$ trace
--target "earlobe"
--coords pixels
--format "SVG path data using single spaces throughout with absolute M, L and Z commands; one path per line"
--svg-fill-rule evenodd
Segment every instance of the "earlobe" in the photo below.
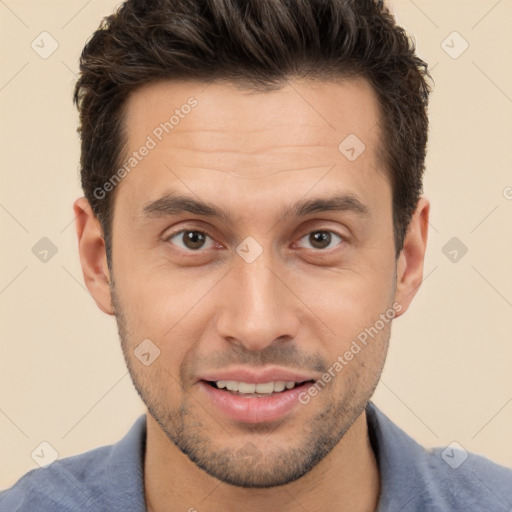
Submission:
M 89 203 L 85 197 L 81 197 L 75 201 L 73 208 L 76 219 L 75 218 L 76 231 L 78 239 L 79 253 L 85 284 L 100 309 L 109 315 L 113 315 L 114 313 L 111 301 L 110 285 L 110 276 L 106 258 L 106 253 L 102 230 L 99 222 L 92 211 Z
M 404 245 L 397 262 L 395 301 L 401 304 L 402 308 L 397 317 L 402 315 L 408 308 L 419 288 L 423 278 L 423 271 L 428 233 L 428 226 L 430 203 L 426 198 L 422 197 L 418 201 L 416 209 L 409 224 L 405 238 Z

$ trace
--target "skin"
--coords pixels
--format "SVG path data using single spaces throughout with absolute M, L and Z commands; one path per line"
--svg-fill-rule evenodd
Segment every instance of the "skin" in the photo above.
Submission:
M 281 420 L 251 425 L 228 418 L 213 405 L 196 382 L 201 372 L 241 365 L 252 368 L 273 365 L 321 376 L 363 331 L 396 303 L 400 306 L 395 318 L 406 311 L 422 281 L 430 203 L 423 197 L 419 200 L 398 260 L 394 256 L 391 185 L 376 150 L 380 142 L 379 109 L 374 91 L 366 81 L 352 79 L 337 82 L 294 80 L 273 92 L 253 92 L 226 83 L 158 82 L 137 90 L 126 103 L 127 155 L 141 146 L 155 128 L 192 95 L 199 103 L 117 186 L 113 221 L 112 268 L 108 268 L 101 228 L 84 197 L 74 203 L 81 263 L 87 287 L 101 310 L 116 317 L 123 350 L 135 386 L 148 407 L 144 483 L 148 510 L 236 511 L 243 501 L 245 511 L 374 511 L 381 491 L 378 467 L 368 436 L 365 408 L 377 384 L 387 355 L 391 321 L 306 405 L 300 404 Z M 211 203 L 231 213 L 232 223 L 190 213 L 148 218 L 140 214 L 144 205 L 171 190 Z M 336 192 L 354 194 L 368 209 L 367 216 L 351 211 L 322 211 L 303 217 L 283 217 L 283 209 L 300 200 L 327 197 Z M 367 147 L 355 161 L 349 161 L 338 149 L 338 144 L 353 132 Z M 147 367 L 132 352 L 146 338 L 159 348 L 160 356 Z M 248 235 L 262 247 L 262 255 L 248 264 L 235 250 Z M 210 233 L 201 247 L 187 245 L 183 235 L 170 236 L 184 228 Z M 332 237 L 322 247 L 312 236 L 318 231 L 329 231 Z

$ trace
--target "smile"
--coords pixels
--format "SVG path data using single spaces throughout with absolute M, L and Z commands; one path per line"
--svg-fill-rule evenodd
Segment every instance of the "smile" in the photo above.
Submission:
M 306 390 L 315 381 L 311 380 L 302 382 L 290 381 L 272 381 L 264 383 L 250 383 L 239 381 L 207 381 L 201 380 L 199 384 L 201 390 L 205 393 L 207 401 L 224 416 L 236 421 L 254 423 L 274 421 L 282 419 L 300 405 L 299 398 L 300 393 Z

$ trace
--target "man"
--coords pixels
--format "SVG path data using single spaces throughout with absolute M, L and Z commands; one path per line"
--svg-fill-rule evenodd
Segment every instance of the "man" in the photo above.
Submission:
M 512 510 L 512 471 L 471 453 L 461 464 L 448 464 L 441 449 L 425 450 L 397 427 L 370 401 L 385 362 L 393 319 L 406 312 L 422 281 L 430 203 L 421 194 L 427 136 L 428 71 L 409 40 L 381 2 L 366 0 L 297 1 L 273 0 L 154 0 L 129 0 L 100 26 L 84 49 L 75 97 L 80 113 L 82 187 L 86 196 L 74 202 L 80 257 L 86 285 L 101 310 L 116 317 L 123 351 L 134 385 L 149 410 L 119 443 L 55 462 L 47 468 L 32 471 L 0 496 L 0 511 L 329 511 Z

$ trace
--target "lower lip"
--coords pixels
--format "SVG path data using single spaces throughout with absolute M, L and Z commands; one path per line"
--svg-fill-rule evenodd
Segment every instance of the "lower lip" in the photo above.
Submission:
M 204 380 L 199 382 L 200 387 L 220 411 L 230 418 L 234 420 L 250 423 L 255 423 L 275 421 L 281 419 L 292 411 L 299 403 L 299 395 L 305 391 L 313 384 L 311 382 L 305 383 L 292 389 L 266 396 L 258 397 L 245 396 L 216 388 L 208 384 Z

